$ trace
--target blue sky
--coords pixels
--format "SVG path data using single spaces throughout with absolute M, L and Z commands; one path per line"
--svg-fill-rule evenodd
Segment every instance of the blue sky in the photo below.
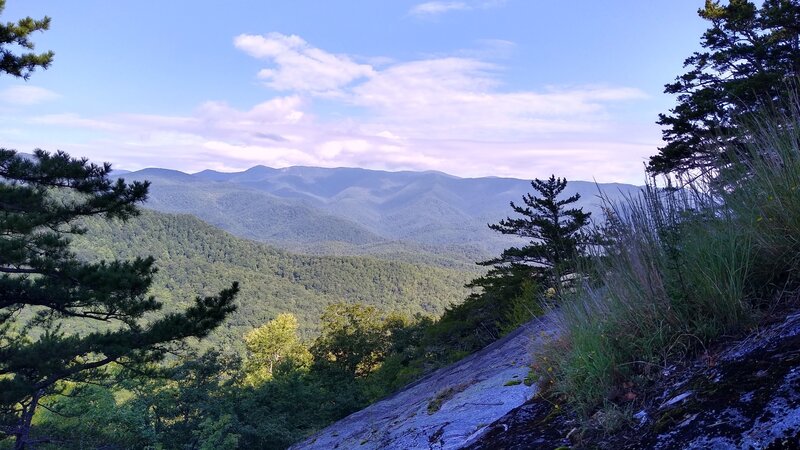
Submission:
M 118 168 L 167 167 L 191 172 L 204 169 L 241 170 L 260 163 L 278 168 L 291 165 L 350 166 L 392 170 L 438 170 L 461 176 L 545 177 L 552 173 L 570 178 L 641 183 L 643 162 L 661 145 L 656 116 L 674 105 L 674 99 L 662 93 L 663 85 L 682 72 L 682 61 L 699 47 L 699 37 L 707 25 L 695 14 L 702 0 L 620 1 L 465 0 L 424 2 L 399 0 L 321 1 L 201 1 L 9 0 L 1 20 L 50 15 L 51 30 L 33 37 L 39 49 L 56 51 L 52 69 L 35 73 L 28 82 L 0 77 L 0 145 L 25 151 L 38 147 L 111 162 Z

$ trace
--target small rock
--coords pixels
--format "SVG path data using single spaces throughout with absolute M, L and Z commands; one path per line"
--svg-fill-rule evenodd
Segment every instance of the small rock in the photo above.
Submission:
M 633 418 L 637 420 L 637 422 L 638 420 L 640 425 L 645 423 L 649 420 L 649 416 L 645 410 L 642 410 L 633 415 Z
M 691 391 L 687 391 L 672 398 L 661 405 L 659 409 L 661 409 L 669 407 L 681 402 L 693 394 L 693 392 Z
M 698 414 L 696 413 L 689 416 L 683 421 L 678 425 L 678 428 L 682 428 L 688 425 L 697 418 Z

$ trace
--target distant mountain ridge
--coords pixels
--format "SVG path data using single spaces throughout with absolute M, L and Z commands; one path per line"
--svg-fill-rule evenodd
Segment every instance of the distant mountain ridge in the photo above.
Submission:
M 211 224 L 242 237 L 266 242 L 296 251 L 320 254 L 366 254 L 391 257 L 434 259 L 447 255 L 444 260 L 455 256 L 463 264 L 483 259 L 521 241 L 492 232 L 487 226 L 506 217 L 510 212 L 509 201 L 520 202 L 523 195 L 532 190 L 529 180 L 496 177 L 462 178 L 439 172 L 392 172 L 355 168 L 328 168 L 297 166 L 279 169 L 256 165 L 245 171 L 229 173 L 209 170 L 191 174 L 173 170 L 153 168 L 123 174 L 125 179 L 146 179 L 152 182 L 151 196 L 146 206 L 160 211 L 192 214 Z M 636 186 L 616 183 L 598 184 L 582 181 L 570 181 L 565 194 L 581 193 L 580 206 L 598 215 L 600 211 L 597 195 L 600 191 L 614 199 L 639 190 Z

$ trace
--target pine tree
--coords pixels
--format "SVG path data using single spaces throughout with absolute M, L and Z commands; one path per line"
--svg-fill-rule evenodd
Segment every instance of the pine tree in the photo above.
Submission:
M 58 392 L 66 382 L 84 382 L 102 377 L 103 367 L 111 363 L 130 365 L 157 361 L 188 337 L 204 337 L 236 309 L 232 302 L 238 290 L 237 282 L 217 295 L 198 299 L 184 311 L 157 315 L 163 304 L 147 293 L 156 272 L 153 257 L 124 261 L 87 262 L 79 259 L 70 250 L 70 236 L 84 232 L 81 221 L 96 217 L 125 220 L 138 214 L 136 204 L 146 200 L 149 183 L 113 181 L 109 178 L 110 164 L 99 166 L 60 152 L 51 155 L 38 149 L 33 157 L 23 156 L 12 150 L 0 149 L 0 433 L 16 438 L 16 449 L 25 448 L 37 441 L 31 435 L 31 420 L 42 397 Z
M 52 155 L 38 149 L 31 158 L 0 147 L 0 436 L 15 438 L 15 449 L 22 449 L 47 440 L 31 436 L 32 420 L 41 399 L 64 388 L 66 382 L 85 382 L 102 377 L 104 367 L 111 363 L 130 364 L 151 363 L 159 360 L 188 337 L 204 337 L 236 309 L 232 303 L 238 291 L 237 282 L 217 295 L 196 299 L 194 304 L 183 311 L 156 315 L 163 305 L 147 293 L 156 272 L 153 257 L 129 261 L 89 262 L 78 259 L 70 250 L 70 235 L 85 233 L 80 221 L 98 217 L 125 220 L 138 214 L 136 204 L 147 199 L 148 183 L 109 180 L 110 164 L 99 166 L 60 152 Z M 0 23 L 0 73 L 27 79 L 36 68 L 46 69 L 52 61 L 54 52 L 34 53 L 34 45 L 29 39 L 30 33 L 49 29 L 49 17 L 38 20 L 27 17 L 16 22 Z M 5 0 L 0 0 L 0 14 L 5 6 Z M 18 55 L 13 51 L 20 48 L 25 52 Z
M 650 161 L 647 169 L 654 174 L 713 167 L 728 157 L 724 152 L 740 147 L 735 131 L 737 122 L 765 108 L 784 108 L 787 89 L 800 77 L 800 0 L 764 0 L 760 7 L 748 0 L 729 0 L 725 6 L 718 1 L 706 0 L 704 7 L 698 11 L 700 17 L 710 22 L 711 26 L 702 36 L 701 44 L 705 51 L 696 52 L 683 63 L 689 71 L 665 86 L 665 93 L 677 95 L 678 105 L 667 114 L 660 114 L 657 123 L 664 126 L 663 138 L 666 143 Z
M 29 37 L 33 32 L 49 30 L 50 18 L 46 17 L 38 20 L 27 17 L 16 22 L 0 23 L 0 72 L 27 80 L 37 67 L 47 70 L 53 59 L 54 55 L 52 51 L 37 54 L 31 51 L 16 55 L 11 49 L 18 47 L 27 50 L 34 50 L 34 44 L 30 41 Z M 0 0 L 0 15 L 5 7 L 5 0 Z
M 510 201 L 511 208 L 519 217 L 509 217 L 488 227 L 503 234 L 519 236 L 528 240 L 527 245 L 508 248 L 498 257 L 478 264 L 492 266 L 487 274 L 472 281 L 467 287 L 480 288 L 461 304 L 448 308 L 433 329 L 439 342 L 445 342 L 446 346 L 468 352 L 476 351 L 543 312 L 541 300 L 549 290 L 553 295 L 561 291 L 563 276 L 576 272 L 578 260 L 585 257 L 586 246 L 593 244 L 593 238 L 582 231 L 590 221 L 590 214 L 569 206 L 581 199 L 579 193 L 563 199 L 559 198 L 567 186 L 567 180 L 553 176 L 546 180 L 534 179 L 531 184 L 536 194 L 524 194 L 522 206 Z
M 567 180 L 553 176 L 546 180 L 535 179 L 530 183 L 538 195 L 526 194 L 523 198 L 524 207 L 511 201 L 510 205 L 513 211 L 521 217 L 513 218 L 509 217 L 496 224 L 490 224 L 488 228 L 507 235 L 515 235 L 530 240 L 526 246 L 508 248 L 497 258 L 486 261 L 479 264 L 494 266 L 487 275 L 474 281 L 471 285 L 495 290 L 514 289 L 524 280 L 534 280 L 540 287 L 560 289 L 560 277 L 574 271 L 577 258 L 582 256 L 584 248 L 591 240 L 582 230 L 589 224 L 591 213 L 583 212 L 582 208 L 567 208 L 580 199 L 580 195 L 576 194 L 564 199 L 559 199 L 567 185 Z

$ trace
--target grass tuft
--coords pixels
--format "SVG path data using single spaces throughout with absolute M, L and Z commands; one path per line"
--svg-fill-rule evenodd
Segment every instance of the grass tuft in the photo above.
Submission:
M 765 305 L 771 305 L 784 289 L 796 286 L 800 265 L 800 103 L 794 95 L 791 113 L 764 115 L 747 124 L 750 146 L 747 152 L 727 151 L 729 159 L 715 172 L 686 181 L 666 179 L 657 185 L 654 180 L 639 194 L 617 204 L 605 203 L 607 226 L 602 230 L 606 244 L 597 251 L 585 282 L 562 304 L 559 324 L 561 337 L 545 345 L 535 356 L 534 372 L 544 391 L 564 400 L 585 417 L 600 414 L 610 426 L 625 422 L 614 405 L 624 404 L 624 385 L 647 385 L 673 362 L 695 354 L 723 336 L 739 333 L 760 318 Z

